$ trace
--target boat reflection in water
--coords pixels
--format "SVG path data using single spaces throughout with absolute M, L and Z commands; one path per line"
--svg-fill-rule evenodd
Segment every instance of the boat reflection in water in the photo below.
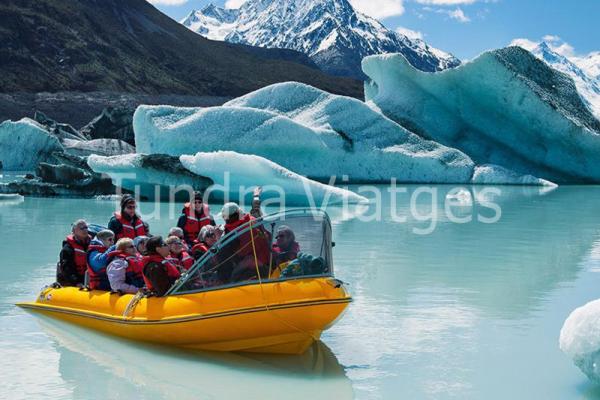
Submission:
M 329 348 L 321 342 L 315 342 L 303 355 L 273 355 L 253 353 L 230 353 L 172 349 L 164 346 L 139 343 L 102 334 L 45 316 L 40 316 L 39 322 L 43 330 L 55 341 L 56 351 L 60 354 L 59 371 L 62 378 L 71 385 L 75 398 L 109 398 L 117 394 L 121 397 L 144 398 L 173 398 L 182 399 L 247 397 L 251 394 L 260 394 L 260 398 L 344 399 L 353 397 L 351 382 L 346 376 L 343 368 Z

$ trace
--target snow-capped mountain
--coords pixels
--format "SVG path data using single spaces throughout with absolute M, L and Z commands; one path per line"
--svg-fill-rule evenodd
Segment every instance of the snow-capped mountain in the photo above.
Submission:
M 323 70 L 331 74 L 364 78 L 360 65 L 363 58 L 368 55 L 387 53 L 402 53 L 412 65 L 421 70 L 431 72 L 454 67 L 460 64 L 459 60 L 452 55 L 431 47 L 419 39 L 413 39 L 388 29 L 376 20 L 356 11 L 347 0 L 248 0 L 238 9 L 223 9 L 212 4 L 199 11 L 193 11 L 180 22 L 190 29 L 210 39 L 239 43 L 262 47 L 293 49 L 307 54 Z
M 544 61 L 555 69 L 572 77 L 581 96 L 596 118 L 600 119 L 600 77 L 591 75 L 599 70 L 600 66 L 598 63 L 594 63 L 594 54 L 600 58 L 599 53 L 594 53 L 587 57 L 577 59 L 577 63 L 556 52 L 545 42 L 541 42 L 536 47 L 530 48 L 525 48 L 538 58 Z M 580 66 L 582 62 L 586 70 L 582 69 Z
M 572 61 L 579 67 L 589 76 L 596 79 L 600 80 L 600 52 L 593 52 L 588 55 L 584 57 L 575 57 Z

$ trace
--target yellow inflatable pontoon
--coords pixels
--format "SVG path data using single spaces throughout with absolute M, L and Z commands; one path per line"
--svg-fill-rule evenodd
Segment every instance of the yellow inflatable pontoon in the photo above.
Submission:
M 142 295 L 122 295 L 100 291 L 87 291 L 72 287 L 58 288 L 49 287 L 42 290 L 35 302 L 19 303 L 20 307 L 103 332 L 134 340 L 186 348 L 219 351 L 240 351 L 274 353 L 301 354 L 329 327 L 339 318 L 351 300 L 341 282 L 333 277 L 333 268 L 331 260 L 331 226 L 328 216 L 323 212 L 315 210 L 295 210 L 268 216 L 240 227 L 223 238 L 186 273 L 173 286 L 165 297 L 149 297 Z M 235 249 L 242 245 L 240 238 L 254 237 L 254 232 L 259 232 L 271 241 L 280 225 L 286 225 L 293 231 L 300 250 L 299 256 L 290 263 L 283 263 L 270 271 L 268 276 L 242 282 L 214 285 L 214 277 L 222 267 L 232 268 L 236 261 Z

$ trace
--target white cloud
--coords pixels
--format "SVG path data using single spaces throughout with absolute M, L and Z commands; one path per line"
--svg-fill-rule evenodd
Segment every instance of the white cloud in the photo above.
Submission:
M 542 41 L 543 40 L 547 42 L 556 42 L 561 41 L 561 38 L 559 36 L 555 35 L 546 35 L 542 37 Z
M 427 6 L 422 8 L 422 10 L 436 13 L 440 14 L 444 14 L 453 19 L 457 20 L 458 22 L 465 23 L 472 21 L 463 11 L 463 10 L 457 7 L 456 9 L 452 10 L 441 8 L 437 8 L 435 9 Z
M 539 42 L 532 41 L 528 39 L 524 38 L 518 38 L 513 40 L 510 44 L 510 46 L 516 46 L 521 47 L 529 51 L 531 51 L 536 48 L 539 44 Z
M 184 4 L 189 0 L 148 0 L 148 2 L 154 5 L 160 5 L 175 6 Z
M 459 8 L 455 8 L 457 9 L 448 12 L 449 17 L 458 21 L 462 23 L 470 22 L 471 21 L 469 17 L 465 15 L 465 13 Z
M 404 9 L 403 0 L 350 0 L 350 2 L 354 8 L 360 12 L 375 18 L 385 18 L 400 15 L 404 13 Z
M 401 27 L 397 27 L 395 31 L 400 34 L 405 36 L 411 39 L 418 39 L 423 40 L 424 36 L 422 32 L 418 31 L 416 31 L 403 27 L 399 26 Z
M 225 8 L 232 9 L 236 9 L 241 7 L 246 1 L 247 0 L 227 0 L 225 3 Z

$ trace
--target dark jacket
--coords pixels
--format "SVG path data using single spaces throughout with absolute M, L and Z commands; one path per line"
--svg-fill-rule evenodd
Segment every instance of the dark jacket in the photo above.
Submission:
M 173 281 L 168 275 L 166 268 L 161 264 L 157 262 L 148 262 L 143 268 L 143 274 L 146 279 L 151 282 L 153 288 L 154 293 L 158 296 L 162 296 L 172 287 Z
M 76 286 L 79 284 L 83 285 L 85 280 L 85 275 L 80 275 L 77 270 L 74 259 L 74 255 L 75 251 L 69 243 L 64 242 L 59 257 L 59 261 L 57 265 L 56 280 L 61 286 Z

